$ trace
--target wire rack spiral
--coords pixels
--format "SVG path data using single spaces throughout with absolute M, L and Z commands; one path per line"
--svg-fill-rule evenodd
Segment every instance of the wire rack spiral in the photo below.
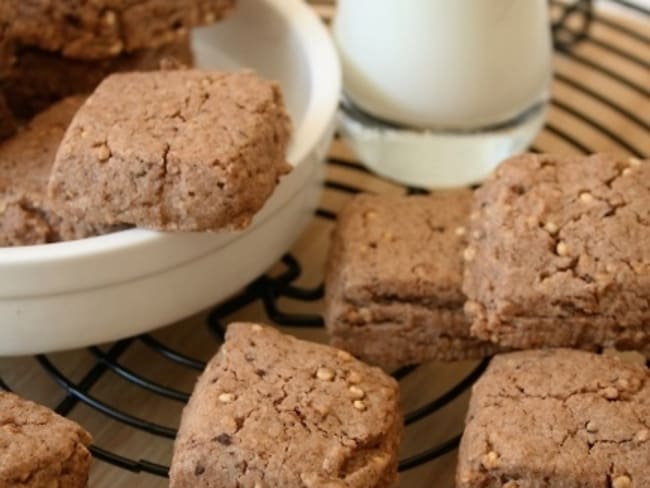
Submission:
M 206 314 L 203 329 L 211 339 L 204 342 L 205 350 L 198 354 L 187 348 L 184 340 L 168 340 L 158 334 L 149 334 L 76 352 L 85 357 L 82 368 L 72 372 L 60 365 L 59 354 L 35 357 L 40 369 L 61 388 L 62 399 L 53 406 L 58 413 L 74 418 L 79 409 L 92 412 L 95 430 L 101 432 L 105 425 L 126 427 L 167 443 L 170 454 L 180 410 L 189 397 L 192 382 L 202 370 L 206 360 L 223 339 L 225 326 L 231 317 L 247 307 L 255 307 L 269 322 L 298 332 L 322 330 L 323 321 L 319 311 L 323 294 L 323 284 L 304 284 L 305 267 L 313 266 L 288 253 L 274 270 L 259 278 L 239 293 Z M 580 0 L 571 3 L 552 1 L 554 39 L 558 60 L 555 81 L 560 90 L 576 96 L 552 96 L 551 105 L 554 112 L 531 151 L 544 152 L 550 147 L 581 153 L 603 149 L 584 142 L 581 132 L 596 133 L 605 146 L 638 157 L 646 157 L 647 148 L 636 134 L 648 135 L 650 128 L 644 114 L 617 102 L 617 90 L 631 91 L 647 103 L 649 99 L 650 63 L 647 58 L 650 47 L 650 38 L 643 32 L 602 13 L 590 0 Z M 418 426 L 464 395 L 486 367 L 488 360 L 468 365 L 452 382 L 422 396 L 422 401 L 409 407 L 405 413 L 406 426 Z M 382 181 L 353 160 L 334 153 L 328 160 L 329 177 L 325 184 L 325 192 L 342 198 L 381 185 Z M 94 457 L 119 469 L 167 477 L 168 461 L 148 460 L 146 449 L 136 452 L 121 449 L 118 438 L 115 443 L 98 441 L 92 448 Z M 444 438 L 431 441 L 424 447 L 404 454 L 399 467 L 403 473 L 442 457 L 457 447 L 462 429 L 462 417 L 458 423 L 444 428 Z M 141 405 L 115 405 L 110 394 L 96 392 L 101 382 L 108 382 L 116 388 L 131 388 L 146 393 L 147 412 L 164 406 L 173 410 L 176 423 L 159 421 L 138 412 Z M 621 121 L 628 129 L 622 133 L 581 108 L 584 100 L 607 112 L 607 116 Z M 647 24 L 650 12 L 623 0 L 609 1 L 633 13 Z M 175 368 L 186 379 L 181 386 L 172 377 L 152 379 L 163 365 Z M 315 220 L 329 223 L 336 219 L 336 211 L 324 205 L 316 211 Z M 405 385 L 423 367 L 413 366 L 392 373 Z M 328 22 L 331 2 L 314 0 L 313 4 Z M 366 185 L 352 184 L 343 176 L 347 173 L 361 174 L 370 182 Z M 616 63 L 603 63 L 588 50 L 596 48 L 614 58 Z M 584 80 L 584 73 L 603 79 L 605 89 L 595 88 Z M 596 29 L 604 29 L 624 42 L 610 42 L 597 34 Z M 0 389 L 19 388 L 6 379 L 0 378 Z M 418 432 L 440 429 L 438 424 L 427 422 Z M 579 124 L 579 131 L 566 130 L 565 119 Z M 420 193 L 426 190 L 402 187 L 401 192 Z M 618 60 L 631 68 L 624 72 L 616 68 Z M 97 439 L 108 439 L 107 435 L 95 435 Z M 85 425 L 94 435 L 93 426 Z

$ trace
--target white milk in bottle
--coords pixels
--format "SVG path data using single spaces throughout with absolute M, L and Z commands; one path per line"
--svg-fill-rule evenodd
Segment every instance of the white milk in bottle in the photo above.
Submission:
M 346 102 L 343 117 L 343 131 L 363 161 L 378 172 L 408 184 L 423 186 L 452 186 L 480 181 L 503 158 L 525 149 L 542 125 L 546 100 L 552 72 L 550 27 L 546 0 L 339 0 L 334 26 L 334 33 L 343 65 Z

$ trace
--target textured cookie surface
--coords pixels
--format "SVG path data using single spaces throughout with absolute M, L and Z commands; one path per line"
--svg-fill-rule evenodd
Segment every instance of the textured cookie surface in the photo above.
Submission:
M 228 329 L 225 343 L 203 373 L 185 410 L 176 442 L 170 476 L 171 488 L 219 487 L 224 488 L 282 487 L 287 488 L 345 487 L 384 488 L 391 487 L 397 476 L 397 454 L 402 423 L 399 411 L 398 384 L 380 370 L 361 363 L 346 353 L 327 346 L 305 342 L 282 334 L 274 329 L 251 324 L 233 324 Z
M 462 278 L 462 253 L 465 246 L 466 225 L 472 198 L 471 191 L 461 190 L 425 196 L 357 196 L 341 213 L 334 234 L 328 265 L 326 288 L 326 322 L 334 345 L 342 347 L 367 360 L 387 366 L 401 366 L 432 359 L 454 360 L 481 357 L 493 349 L 489 344 L 469 337 L 469 326 L 463 311 L 465 298 L 461 290 Z
M 650 486 L 650 372 L 642 366 L 623 363 L 618 358 L 601 356 L 578 350 L 559 349 L 555 350 L 518 352 L 497 356 L 474 387 L 464 435 L 460 446 L 457 482 L 458 488 L 637 488 Z
M 92 61 L 75 60 L 62 57 L 58 54 L 31 47 L 15 47 L 10 54 L 11 60 L 6 63 L 0 62 L 0 89 L 4 89 L 6 97 L 13 112 L 23 118 L 28 118 L 59 100 L 70 95 L 91 93 L 104 78 L 114 72 L 159 70 L 162 60 L 173 59 L 186 66 L 192 66 L 192 55 L 189 38 L 186 36 L 173 43 L 164 45 L 157 48 L 145 49 L 102 60 Z
M 138 50 L 156 48 L 187 36 L 189 28 L 217 21 L 230 11 L 235 4 L 234 0 L 96 0 L 91 1 L 75 0 L 56 1 L 46 0 L 3 0 L 0 4 L 0 42 L 7 41 L 55 52 L 66 57 L 78 59 L 103 59 Z
M 63 100 L 37 116 L 18 134 L 0 144 L 0 246 L 13 246 L 43 244 L 56 241 L 77 239 L 105 232 L 111 229 L 86 224 L 82 219 L 63 217 L 54 211 L 46 196 L 48 182 L 55 155 L 67 127 L 77 110 L 84 101 L 84 97 L 73 97 Z
M 86 488 L 91 457 L 87 447 L 91 441 L 90 435 L 75 423 L 59 416 L 47 408 L 22 399 L 10 393 L 0 392 L 0 485 L 4 488 Z
M 80 216 L 96 224 L 129 224 L 160 230 L 202 231 L 245 227 L 275 189 L 280 177 L 291 169 L 284 159 L 291 129 L 277 84 L 263 80 L 251 72 L 227 73 L 186 70 L 111 75 L 102 83 L 75 116 L 59 149 L 49 188 L 51 197 L 62 213 Z
M 650 339 L 650 189 L 650 163 L 633 159 L 619 159 L 604 155 L 585 157 L 559 157 L 544 155 L 526 155 L 507 161 L 500 166 L 493 178 L 477 191 L 464 285 L 469 300 L 466 309 L 473 318 L 472 332 L 479 337 L 517 348 L 564 346 L 587 348 L 606 347 L 649 349 Z

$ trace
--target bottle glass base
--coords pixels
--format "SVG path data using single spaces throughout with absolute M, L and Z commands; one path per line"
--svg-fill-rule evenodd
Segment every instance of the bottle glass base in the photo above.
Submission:
M 407 185 L 426 188 L 442 188 L 464 186 L 479 183 L 486 178 L 501 161 L 511 156 L 525 151 L 542 128 L 546 117 L 547 103 L 538 103 L 510 121 L 490 127 L 469 131 L 437 130 L 427 130 L 398 126 L 369 115 L 353 105 L 347 100 L 343 100 L 339 114 L 339 127 L 343 136 L 357 156 L 369 169 L 385 177 Z

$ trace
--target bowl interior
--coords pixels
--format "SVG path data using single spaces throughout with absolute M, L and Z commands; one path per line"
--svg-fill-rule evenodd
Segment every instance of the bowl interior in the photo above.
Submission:
M 304 41 L 290 24 L 292 17 L 288 17 L 275 7 L 275 2 L 259 2 L 259 0 L 240 0 L 233 15 L 216 28 L 212 27 L 195 29 L 193 36 L 193 46 L 197 66 L 206 69 L 233 70 L 251 68 L 265 78 L 277 81 L 281 86 L 295 132 L 289 150 L 288 160 L 295 165 L 301 159 L 296 142 L 301 140 L 301 130 L 304 124 L 311 94 L 311 79 Z

